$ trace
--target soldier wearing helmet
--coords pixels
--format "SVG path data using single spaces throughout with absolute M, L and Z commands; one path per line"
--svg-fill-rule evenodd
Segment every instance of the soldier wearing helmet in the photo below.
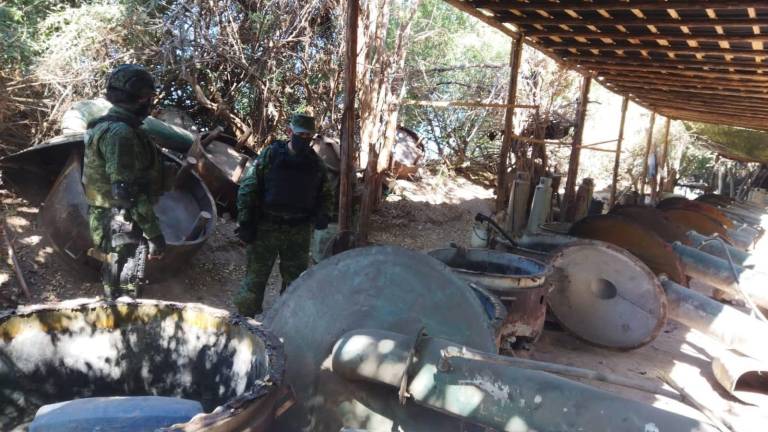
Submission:
M 240 182 L 237 201 L 238 213 L 238 223 L 237 236 L 247 245 L 247 265 L 245 278 L 234 302 L 241 314 L 251 316 L 261 313 L 266 286 L 276 258 L 280 257 L 280 270 L 282 278 L 282 291 L 308 267 L 310 241 L 313 223 L 316 229 L 327 229 L 335 195 L 328 179 L 324 163 L 310 146 L 315 130 L 315 121 L 313 117 L 302 114 L 294 114 L 287 132 L 290 139 L 286 141 L 275 141 L 261 153 L 256 161 L 246 172 Z
M 153 206 L 163 191 L 163 164 L 158 150 L 139 127 L 150 112 L 155 94 L 155 84 L 152 75 L 139 65 L 129 64 L 117 67 L 108 78 L 106 97 L 113 105 L 105 115 L 90 122 L 86 131 L 83 182 L 87 201 L 89 205 L 89 226 L 94 245 L 103 255 L 116 258 L 103 264 L 103 281 L 106 296 L 114 298 L 122 294 L 136 296 L 136 287 L 133 282 L 127 282 L 118 277 L 126 263 L 135 253 L 140 243 L 148 244 L 148 254 L 150 259 L 161 256 L 166 246 Z

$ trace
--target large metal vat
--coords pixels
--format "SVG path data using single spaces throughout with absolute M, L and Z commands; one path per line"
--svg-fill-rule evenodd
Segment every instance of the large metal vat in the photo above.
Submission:
M 546 280 L 551 271 L 549 266 L 537 260 L 499 251 L 484 249 L 445 248 L 431 251 L 429 255 L 449 266 L 461 278 L 471 283 L 479 285 L 498 297 L 507 310 L 507 316 L 500 330 L 501 339 L 513 340 L 519 338 L 529 341 L 534 340 L 539 336 L 543 328 L 546 315 L 547 296 L 550 286 Z
M 31 306 L 0 312 L 0 430 L 11 430 L 29 423 L 40 406 L 65 400 L 104 396 L 139 396 L 148 395 L 178 397 L 200 401 L 206 414 L 198 415 L 188 422 L 168 429 L 174 431 L 266 431 L 273 418 L 275 406 L 284 371 L 285 361 L 281 342 L 254 321 L 198 304 L 184 304 L 145 300 L 108 302 L 81 299 L 51 305 Z
M 32 148 L 0 160 L 0 166 L 11 187 L 35 205 L 44 199 L 39 215 L 39 221 L 53 245 L 66 262 L 77 269 L 95 277 L 98 262 L 86 254 L 92 246 L 88 226 L 87 213 L 88 209 L 81 180 L 83 146 L 82 135 L 72 135 L 57 139 L 46 145 Z M 216 209 L 213 199 L 202 181 L 195 174 L 189 174 L 176 188 L 162 195 L 155 207 L 168 247 L 162 258 L 149 262 L 148 276 L 154 280 L 171 275 L 172 271 L 188 264 L 190 259 L 202 246 L 213 231 L 216 220 Z M 163 158 L 175 164 L 181 163 L 171 152 L 163 151 Z

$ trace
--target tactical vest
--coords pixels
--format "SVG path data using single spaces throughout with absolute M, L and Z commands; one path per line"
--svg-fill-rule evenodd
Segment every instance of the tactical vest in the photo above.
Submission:
M 323 181 L 319 158 L 311 151 L 304 155 L 291 154 L 286 142 L 278 141 L 272 145 L 267 171 L 264 177 L 263 202 L 263 209 L 270 213 L 289 216 L 309 217 L 315 214 L 319 196 L 319 190 Z
M 101 207 L 114 207 L 111 191 L 111 182 L 106 170 L 106 161 L 99 148 L 99 144 L 117 123 L 122 123 L 132 128 L 137 134 L 137 145 L 141 145 L 147 157 L 145 166 L 138 166 L 137 181 L 133 186 L 137 188 L 136 194 L 147 194 L 153 202 L 162 194 L 163 180 L 162 163 L 157 150 L 143 131 L 138 128 L 140 124 L 133 124 L 123 117 L 109 114 L 90 121 L 84 138 L 85 144 L 85 151 L 82 180 L 85 191 L 86 199 L 89 205 Z

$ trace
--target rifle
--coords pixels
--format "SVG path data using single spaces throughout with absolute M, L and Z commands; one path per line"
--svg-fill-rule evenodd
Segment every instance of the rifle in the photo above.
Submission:
M 148 241 L 142 237 L 139 241 L 139 245 L 136 249 L 134 256 L 127 259 L 120 273 L 120 285 L 125 286 L 130 284 L 135 286 L 135 297 L 141 297 L 141 288 L 147 284 L 146 276 L 146 269 L 148 254 Z
M 110 281 L 109 286 L 119 286 L 121 291 L 127 286 L 134 286 L 136 291 L 121 293 L 134 297 L 140 297 L 142 287 L 147 284 L 146 275 L 146 267 L 148 256 L 148 243 L 137 228 L 125 209 L 113 209 L 109 229 L 111 246 L 116 247 L 131 244 L 138 244 L 133 256 L 126 258 L 125 262 L 121 264 L 118 254 L 114 252 L 107 253 L 92 247 L 87 254 L 105 264 L 103 270 L 105 279 Z

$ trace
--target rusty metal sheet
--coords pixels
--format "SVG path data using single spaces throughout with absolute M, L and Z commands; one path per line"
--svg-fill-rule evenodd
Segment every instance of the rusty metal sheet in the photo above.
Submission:
M 591 344 L 616 349 L 633 349 L 649 343 L 657 336 L 665 324 L 667 316 L 667 300 L 660 283 L 652 271 L 635 257 L 621 248 L 606 243 L 594 241 L 580 241 L 559 248 L 551 257 L 550 262 L 554 269 L 552 278 L 554 287 L 549 297 L 549 305 L 556 317 L 568 331 Z
M 239 180 L 247 165 L 256 156 L 251 152 L 240 152 L 235 150 L 234 143 L 221 136 L 203 147 L 197 139 L 189 154 L 197 159 L 195 170 L 208 188 L 216 203 L 223 212 L 227 212 L 234 216 L 236 215 L 236 202 Z
M 662 211 L 656 208 L 648 206 L 632 205 L 620 205 L 613 208 L 610 213 L 625 217 L 642 226 L 653 231 L 669 244 L 678 241 L 688 245 L 690 241 L 686 235 L 688 230 L 686 228 L 676 224 L 666 217 Z
M 759 361 L 749 357 L 740 356 L 730 351 L 723 351 L 719 356 L 714 358 L 712 364 L 712 370 L 719 383 L 732 395 L 744 402 L 763 407 L 768 407 L 768 369 L 763 361 Z
M 687 286 L 687 280 L 682 262 L 669 244 L 653 231 L 623 216 L 609 214 L 605 215 L 591 216 L 583 219 L 574 224 L 570 231 L 571 235 L 583 238 L 607 242 L 625 249 L 638 258 L 656 274 L 666 274 L 671 279 L 679 284 Z
M 677 208 L 662 209 L 667 218 L 677 224 L 693 230 L 703 235 L 711 236 L 716 234 L 732 244 L 732 239 L 728 236 L 726 227 L 716 220 L 704 214 L 695 211 Z
M 704 214 L 715 220 L 721 224 L 726 228 L 731 228 L 734 226 L 734 222 L 727 216 L 713 205 L 702 202 L 689 200 L 685 198 L 676 197 L 672 197 L 663 200 L 657 204 L 657 208 L 664 210 L 665 209 L 680 209 L 692 211 Z
M 82 160 L 83 144 L 82 140 L 77 143 L 67 143 L 70 154 L 60 151 L 62 147 L 48 147 L 36 150 L 40 159 L 49 158 L 48 151 L 65 158 L 61 164 L 63 168 L 50 189 L 38 216 L 40 225 L 50 239 L 55 249 L 71 267 L 81 274 L 96 277 L 99 264 L 87 255 L 87 251 L 92 245 L 89 231 L 87 214 L 88 208 L 82 183 Z M 215 227 L 216 219 L 216 207 L 208 191 L 198 176 L 192 175 L 186 178 L 180 188 L 164 193 L 155 205 L 161 228 L 168 244 L 162 258 L 148 262 L 148 276 L 154 281 L 173 275 L 173 271 L 188 265 L 192 257 L 205 243 Z M 189 239 L 201 212 L 207 212 L 212 217 L 206 223 L 204 229 Z M 164 150 L 163 154 L 166 160 L 179 164 L 179 160 Z M 24 178 L 24 182 L 33 180 Z M 46 185 L 46 179 L 40 180 Z

